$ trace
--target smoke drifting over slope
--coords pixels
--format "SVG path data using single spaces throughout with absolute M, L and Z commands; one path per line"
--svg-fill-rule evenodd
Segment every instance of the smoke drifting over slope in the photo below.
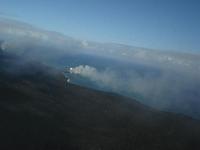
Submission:
M 200 104 L 199 99 L 200 95 L 199 91 L 200 85 L 200 77 L 178 70 L 161 70 L 160 68 L 161 73 L 157 74 L 153 74 L 152 72 L 147 71 L 142 75 L 134 69 L 130 70 L 114 70 L 110 69 L 100 70 L 100 71 L 96 68 L 91 66 L 85 65 L 81 65 L 70 69 L 71 74 L 76 74 L 86 78 L 91 81 L 96 83 L 98 87 L 102 88 L 103 87 L 111 91 L 126 95 L 136 97 L 134 96 L 139 95 L 144 98 L 142 98 L 143 102 L 150 105 L 161 109 L 174 111 L 176 112 L 180 112 L 194 116 L 198 117 L 200 114 L 196 112 L 194 114 L 190 109 L 198 109 Z
M 117 85 L 116 79 L 117 79 L 116 73 L 113 72 L 107 69 L 108 70 L 99 71 L 95 68 L 87 65 L 82 65 L 72 68 L 70 68 L 70 73 L 75 74 L 82 75 L 80 76 L 88 78 L 92 81 L 96 82 L 99 86 L 104 87 L 104 86 L 112 88 L 117 87 L 118 83 Z

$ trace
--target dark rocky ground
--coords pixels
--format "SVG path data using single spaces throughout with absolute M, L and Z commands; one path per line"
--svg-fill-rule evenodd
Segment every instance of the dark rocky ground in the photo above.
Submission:
M 64 77 L 59 73 L 55 72 L 51 69 L 38 63 L 25 63 L 14 56 L 4 55 L 0 54 L 0 59 L 0 148 L 2 150 L 12 150 L 16 149 L 27 150 L 114 150 L 200 150 L 200 121 L 181 115 L 159 111 L 146 106 L 134 100 L 116 94 L 103 92 L 90 89 L 71 84 L 64 86 Z

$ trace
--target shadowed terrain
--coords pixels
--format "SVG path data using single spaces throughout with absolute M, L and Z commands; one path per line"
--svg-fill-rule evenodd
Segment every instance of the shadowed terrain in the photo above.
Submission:
M 19 58 L 5 54 L 0 54 L 0 116 L 1 120 L 0 127 L 0 149 L 43 150 L 58 150 L 62 149 L 69 150 L 156 150 L 196 150 L 200 148 L 200 121 L 192 119 L 188 117 L 176 114 L 158 111 L 142 104 L 133 99 L 126 98 L 116 94 L 103 92 L 71 84 L 65 85 L 65 80 L 62 74 L 38 63 L 19 61 Z

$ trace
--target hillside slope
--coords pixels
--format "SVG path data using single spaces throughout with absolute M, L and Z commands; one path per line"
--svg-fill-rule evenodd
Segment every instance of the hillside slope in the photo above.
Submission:
M 38 63 L 21 63 L 14 57 L 1 55 L 0 62 L 0 116 L 1 120 L 0 127 L 0 149 L 43 150 L 58 150 L 62 149 L 77 150 L 151 150 L 196 150 L 200 148 L 200 121 L 194 120 L 188 117 L 156 110 L 148 107 L 134 100 L 111 93 L 102 92 L 70 84 L 65 87 L 64 82 L 64 77 L 60 74 Z

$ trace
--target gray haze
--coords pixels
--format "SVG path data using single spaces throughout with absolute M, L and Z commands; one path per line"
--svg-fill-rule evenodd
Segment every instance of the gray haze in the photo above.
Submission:
M 149 49 L 135 47 L 112 43 L 101 43 L 75 39 L 56 32 L 46 31 L 30 25 L 16 21 L 2 18 L 0 20 L 0 30 L 1 50 L 24 57 L 25 59 L 38 60 L 49 65 L 55 66 L 54 62 L 63 59 L 68 58 L 72 55 L 87 55 L 92 58 L 93 56 L 102 59 L 100 69 L 95 61 L 89 64 L 89 59 L 83 63 L 78 61 L 73 64 L 72 74 L 80 76 L 95 83 L 95 86 L 132 97 L 138 97 L 138 99 L 146 104 L 165 110 L 179 112 L 196 117 L 200 117 L 200 54 L 185 53 L 170 51 L 153 50 Z M 107 62 L 107 63 L 103 60 L 109 59 L 115 62 L 123 62 L 124 66 L 122 65 L 118 67 L 118 64 Z M 143 69 L 138 70 L 135 64 L 139 64 Z M 64 61 L 64 65 L 67 66 L 71 64 L 69 64 Z M 64 70 L 64 66 L 57 66 L 63 68 Z

